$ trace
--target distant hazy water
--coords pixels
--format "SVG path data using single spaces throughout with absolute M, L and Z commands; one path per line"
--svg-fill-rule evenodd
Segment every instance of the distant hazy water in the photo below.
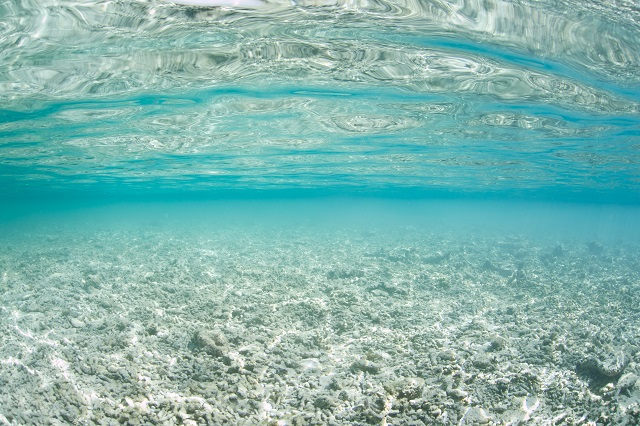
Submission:
M 484 195 L 555 200 L 637 202 L 640 189 L 640 11 L 635 1 L 328 1 L 272 1 L 253 9 L 187 7 L 161 1 L 25 1 L 0 3 L 0 188 L 4 194 L 38 198 L 59 194 L 87 196 L 135 196 L 142 193 L 263 197 L 276 190 L 283 196 L 354 193 L 381 196 Z

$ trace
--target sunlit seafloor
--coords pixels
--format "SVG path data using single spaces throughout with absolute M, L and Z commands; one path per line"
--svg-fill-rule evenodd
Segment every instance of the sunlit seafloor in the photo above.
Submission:
M 0 425 L 56 424 L 441 425 L 635 425 L 640 423 L 640 11 L 636 1 L 297 1 L 264 0 L 96 1 L 6 0 L 0 8 Z

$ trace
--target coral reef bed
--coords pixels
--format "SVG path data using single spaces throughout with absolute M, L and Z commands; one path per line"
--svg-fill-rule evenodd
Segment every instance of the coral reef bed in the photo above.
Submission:
M 4 237 L 0 259 L 0 424 L 248 424 L 298 425 L 343 424 L 629 424 L 640 424 L 640 246 L 629 243 L 532 238 L 515 235 L 434 232 L 398 226 L 393 229 L 320 229 L 306 226 L 272 227 L 255 226 L 178 230 L 159 225 L 142 228 L 33 232 Z

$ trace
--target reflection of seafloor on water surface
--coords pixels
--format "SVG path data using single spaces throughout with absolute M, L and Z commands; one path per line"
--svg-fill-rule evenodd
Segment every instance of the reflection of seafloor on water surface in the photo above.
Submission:
M 61 7 L 58 0 L 27 0 L 0 3 L 0 53 L 0 187 L 15 192 L 52 189 L 75 193 L 80 188 L 94 195 L 106 186 L 107 191 L 204 190 L 304 189 L 377 190 L 388 188 L 457 191 L 500 191 L 552 189 L 563 194 L 583 191 L 610 199 L 637 194 L 638 151 L 640 64 L 640 33 L 637 7 L 624 0 L 604 5 L 601 0 L 496 1 L 472 0 L 295 0 L 270 0 L 265 7 L 253 9 L 187 7 L 163 1 L 70 2 Z
M 0 422 L 7 424 L 514 424 L 637 424 L 640 420 L 640 330 L 638 326 L 640 299 L 640 248 L 637 243 L 482 233 L 429 232 L 415 227 L 322 230 L 304 226 L 276 227 L 252 226 L 176 230 L 159 223 L 150 226 L 67 232 L 32 229 L 0 247 L 1 356 L 0 373 Z

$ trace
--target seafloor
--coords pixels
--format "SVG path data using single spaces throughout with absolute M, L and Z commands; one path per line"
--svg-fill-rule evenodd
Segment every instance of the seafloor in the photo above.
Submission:
M 285 425 L 364 424 L 422 425 L 437 424 L 640 424 L 640 243 L 500 234 L 471 229 L 456 232 L 411 226 L 315 227 L 301 223 L 270 227 L 259 223 L 213 227 L 168 225 L 151 221 L 147 226 L 76 227 L 34 227 L 4 232 L 0 253 L 0 424 L 188 424 L 281 424 Z

